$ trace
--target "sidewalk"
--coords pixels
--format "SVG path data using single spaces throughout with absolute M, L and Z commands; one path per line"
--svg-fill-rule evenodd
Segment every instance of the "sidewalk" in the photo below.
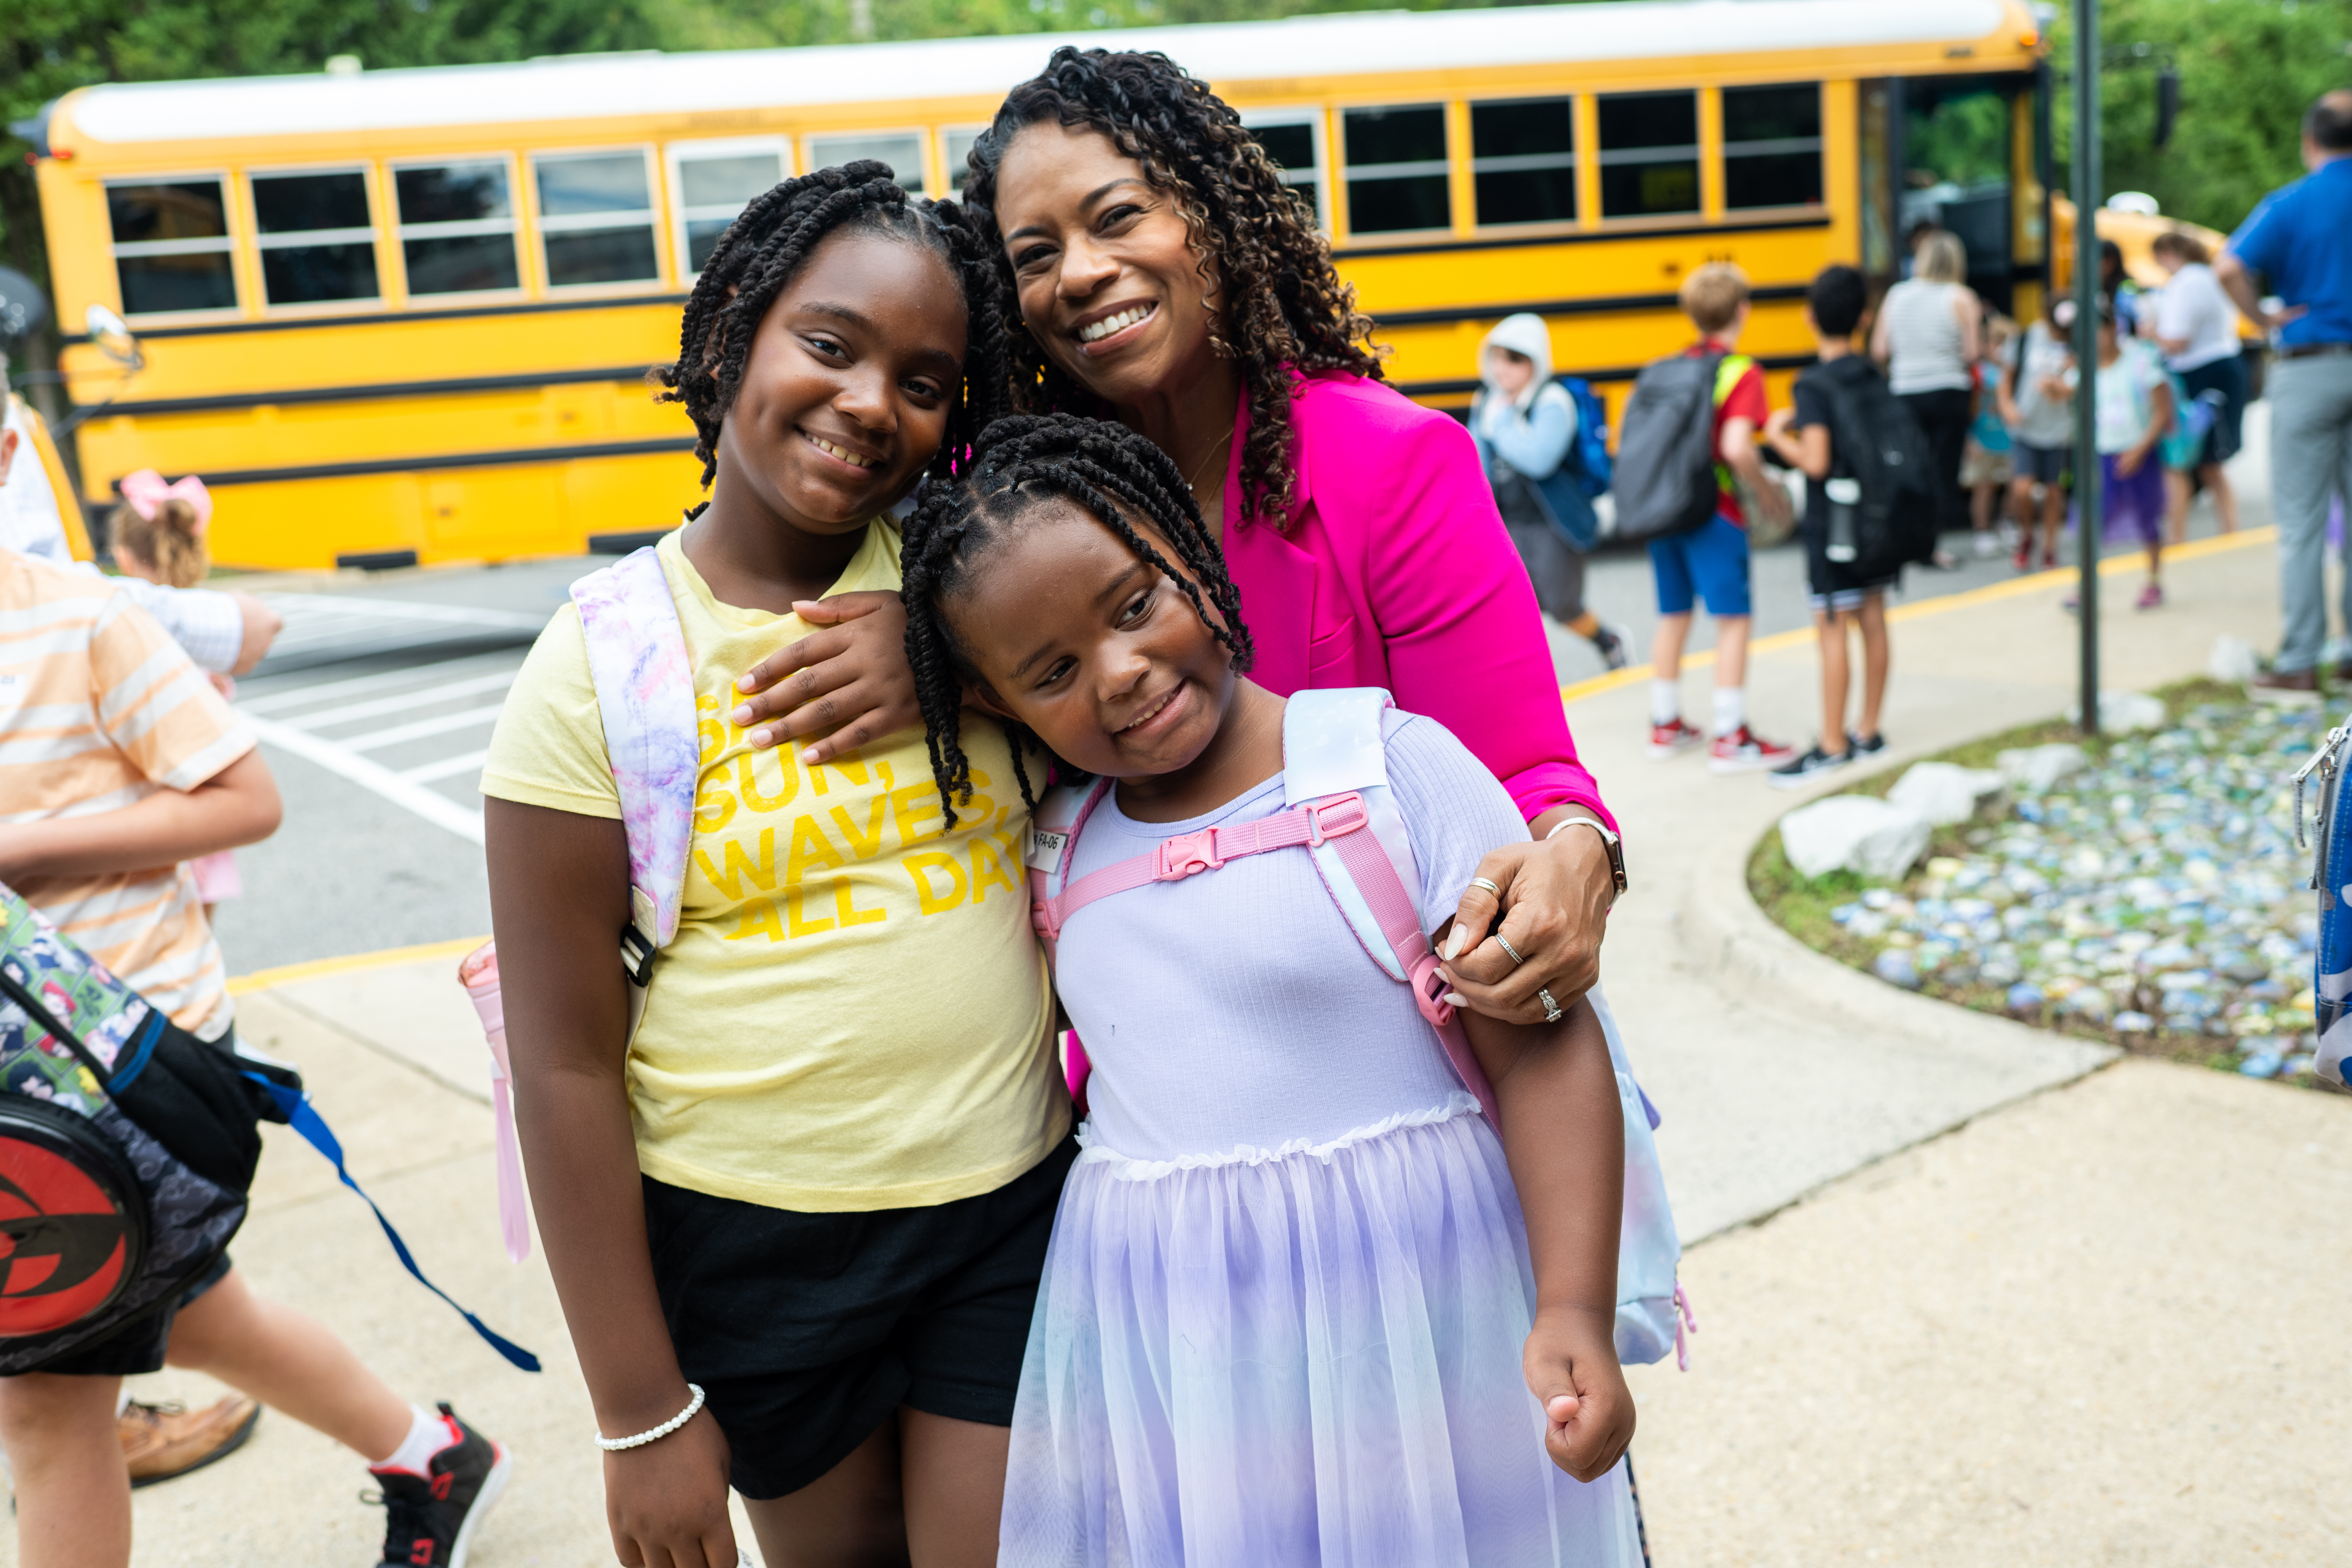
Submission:
M 2106 1051 L 1898 992 L 1801 949 L 1762 918 L 1739 885 L 1749 847 L 1798 797 L 1641 755 L 1647 696 L 1638 679 L 1585 692 L 1569 709 L 1580 743 L 1624 817 L 1633 885 L 1607 947 L 1606 983 L 1646 1086 L 1664 1111 L 1663 1156 L 1692 1250 L 1685 1270 L 1700 1317 L 1692 1372 L 1637 1369 L 1640 1477 L 1658 1564 L 2321 1562 L 2352 1555 L 2352 1503 L 2325 1489 L 2352 1429 L 2352 1347 L 2328 1325 L 2352 1288 L 2341 1218 L 2352 1210 L 2352 1102 L 2184 1068 L 2109 1060 Z M 364 1180 L 446 1289 L 546 1361 L 541 1377 L 514 1373 L 399 1270 L 368 1214 L 313 1153 L 275 1128 L 237 1259 L 262 1289 L 321 1316 L 411 1398 L 446 1397 L 518 1451 L 516 1481 L 476 1540 L 479 1568 L 609 1564 L 592 1417 L 541 1258 L 512 1268 L 498 1244 L 484 1058 L 450 949 L 258 976 L 240 998 L 241 1025 L 260 1047 L 299 1062 Z M 138 1564 L 372 1563 L 383 1515 L 355 1499 L 367 1479 L 349 1455 L 273 1414 L 244 1451 L 213 1469 L 137 1494 Z M 2032 580 L 1900 611 L 1886 764 L 2062 710 L 2071 695 L 2073 638 L 2056 580 Z M 2103 600 L 2110 685 L 2150 686 L 2197 671 L 2219 630 L 2263 644 L 2275 634 L 2275 564 L 2266 534 L 2184 551 L 2168 572 L 2174 605 L 2135 616 L 2136 568 L 2109 576 Z M 1780 738 L 1810 734 L 1812 653 L 1804 640 L 1761 651 L 1752 678 L 1759 728 Z M 133 1382 L 139 1398 L 211 1398 L 204 1379 L 169 1373 Z

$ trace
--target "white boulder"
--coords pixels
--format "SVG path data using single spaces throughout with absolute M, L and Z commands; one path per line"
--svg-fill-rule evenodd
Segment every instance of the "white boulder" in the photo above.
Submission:
M 1780 828 L 1784 849 L 1792 866 L 1809 879 L 1843 868 L 1883 882 L 1899 879 L 1926 853 L 1931 835 L 1931 823 L 1916 809 L 1869 796 L 1840 794 L 1802 807 L 1781 818 Z
M 2109 690 L 2101 692 L 2098 700 L 2099 727 L 2103 732 L 2114 734 L 2161 728 L 2168 721 L 2168 710 L 2161 700 L 2144 693 Z M 2070 722 L 2081 722 L 2081 708 L 2079 702 L 2070 705 L 2066 717 Z
M 1978 801 L 2003 785 L 2005 776 L 2000 771 L 1972 769 L 1948 763 L 1924 762 L 1910 766 L 1889 792 L 1888 801 L 1916 812 L 1932 825 L 1946 826 L 1966 821 L 1973 816 Z
M 2260 658 L 2255 648 L 2243 639 L 2224 634 L 2217 636 L 2209 653 L 2206 673 L 2214 680 L 2229 684 L 2242 684 L 2253 679 L 2260 672 Z
M 2041 793 L 2053 788 L 2059 781 L 2084 768 L 2088 760 L 2082 747 L 2067 742 L 2000 752 L 1995 758 L 1997 767 L 2006 784 L 2011 788 Z

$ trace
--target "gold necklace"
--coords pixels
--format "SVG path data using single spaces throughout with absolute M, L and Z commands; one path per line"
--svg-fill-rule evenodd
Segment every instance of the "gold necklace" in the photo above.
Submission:
M 1230 444 L 1232 433 L 1229 429 L 1212 447 L 1208 453 L 1187 479 L 1188 489 L 1196 492 L 1200 477 L 1218 453 Z

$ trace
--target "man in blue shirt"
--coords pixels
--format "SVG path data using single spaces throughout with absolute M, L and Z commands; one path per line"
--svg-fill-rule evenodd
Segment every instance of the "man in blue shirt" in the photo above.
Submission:
M 2271 701 L 2308 705 L 2319 701 L 2318 669 L 2326 627 L 2323 570 L 2324 540 L 2331 494 L 2352 498 L 2352 89 L 2324 93 L 2304 118 L 2302 152 L 2309 175 L 2266 195 L 2235 234 L 2216 267 L 2216 276 L 2242 311 L 2275 331 L 2277 363 L 2269 374 L 2273 509 L 2278 527 L 2284 632 L 2274 667 L 2249 684 L 2250 696 Z M 2257 274 L 2285 307 L 2274 313 L 2263 309 Z M 2352 574 L 2347 574 L 2342 615 L 2352 631 Z M 2352 680 L 2352 658 L 2333 671 L 2338 681 Z

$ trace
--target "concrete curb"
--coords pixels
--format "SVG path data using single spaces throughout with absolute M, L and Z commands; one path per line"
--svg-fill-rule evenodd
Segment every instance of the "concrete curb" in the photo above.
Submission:
M 2011 1091 L 1909 1134 L 1864 1163 L 1870 1164 L 1939 1137 L 1990 1111 L 2084 1078 L 2124 1056 L 2123 1051 L 1903 991 L 1808 947 L 1773 921 L 1759 905 L 1747 883 L 1746 869 L 1761 836 L 1737 858 L 1712 858 L 1698 869 L 1678 928 L 1691 961 L 1700 973 L 1735 977 L 1747 995 L 1766 1008 L 1811 1019 L 1815 1026 L 1885 1042 L 1892 1052 L 1935 1058 L 2008 1078 Z M 1707 1237 L 1750 1225 L 1853 1173 L 1851 1170 L 1812 1184 L 1773 1208 L 1706 1232 Z

